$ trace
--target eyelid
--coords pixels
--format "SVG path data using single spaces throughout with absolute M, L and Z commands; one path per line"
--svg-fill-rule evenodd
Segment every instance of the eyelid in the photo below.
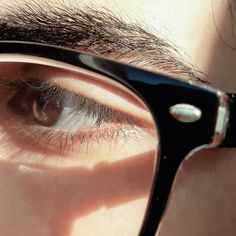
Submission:
M 117 88 L 117 92 L 116 95 L 113 88 L 113 92 L 107 88 L 111 82 L 111 89 L 113 80 L 109 80 L 109 84 L 107 77 L 94 73 L 78 67 L 61 62 L 52 60 L 45 58 L 41 58 L 34 56 L 14 54 L 0 54 L 0 62 L 18 63 L 17 71 L 22 78 L 27 75 L 33 78 L 37 79 L 36 74 L 40 80 L 48 80 L 54 77 L 51 81 L 59 85 L 70 91 L 77 92 L 75 91 L 74 83 L 76 84 L 80 83 L 83 91 L 80 91 L 81 95 L 94 98 L 99 102 L 111 107 L 112 106 L 116 109 L 124 112 L 130 115 L 147 126 L 153 127 L 153 119 L 150 113 L 146 108 L 141 101 L 133 96 L 128 90 L 124 92 L 124 86 L 119 86 L 117 82 L 112 86 Z M 67 73 L 67 72 L 71 72 L 71 80 L 74 85 L 69 87 L 68 78 L 63 77 L 63 71 Z M 108 94 L 108 92 L 110 96 L 109 98 L 113 100 L 108 100 L 106 95 L 101 96 L 101 92 L 105 93 L 104 92 Z M 82 77 L 78 80 L 78 74 Z M 104 84 L 108 84 L 105 89 Z M 119 102 L 114 101 L 116 98 Z M 50 76 L 49 70 L 52 74 Z M 97 79 L 98 75 L 100 77 Z
M 52 82 L 61 87 L 69 91 L 76 92 L 74 93 L 78 92 L 77 88 L 79 88 L 79 92 L 82 95 L 92 99 L 100 103 L 110 107 L 121 112 L 123 112 L 137 119 L 137 120 L 141 120 L 145 123 L 146 122 L 151 123 L 153 126 L 153 120 L 149 112 L 135 105 L 131 102 L 121 96 L 115 94 L 108 90 L 94 84 L 81 80 L 71 79 L 68 83 L 68 79 L 62 78 L 56 78 L 52 80 Z
M 33 75 L 37 74 L 38 78 L 49 81 L 56 86 L 60 87 L 66 90 L 71 92 L 78 93 L 83 96 L 92 99 L 97 102 L 113 109 L 124 113 L 133 117 L 135 122 L 140 126 L 149 127 L 153 127 L 153 119 L 150 113 L 145 106 L 142 101 L 135 96 L 125 87 L 120 85 L 116 81 L 115 83 L 110 79 L 104 77 L 103 82 L 92 75 L 94 74 L 88 75 L 81 73 L 75 73 L 71 72 L 48 67 L 44 66 L 36 65 L 36 67 L 33 65 L 27 65 L 22 71 L 22 77 L 32 78 L 36 77 Z

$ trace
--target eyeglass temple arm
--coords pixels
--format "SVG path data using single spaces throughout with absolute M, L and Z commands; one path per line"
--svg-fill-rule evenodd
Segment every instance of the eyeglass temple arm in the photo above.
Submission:
M 221 147 L 236 147 L 236 94 L 228 94 L 230 93 L 226 94 L 229 96 L 229 118 L 228 125 L 225 138 L 224 139 L 220 146 Z

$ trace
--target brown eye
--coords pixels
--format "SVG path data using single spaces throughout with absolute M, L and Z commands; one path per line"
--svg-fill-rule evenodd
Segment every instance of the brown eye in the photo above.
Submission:
M 46 126 L 53 126 L 58 120 L 59 119 L 63 109 L 58 99 L 53 97 L 44 96 L 44 93 L 35 91 L 28 88 L 24 88 L 16 93 L 9 102 L 8 105 L 13 112 L 19 115 L 23 116 L 27 116 L 28 118 L 27 122 L 35 122 L 41 125 Z
M 42 98 L 35 98 L 33 102 L 32 103 L 32 115 L 35 121 L 44 126 L 53 126 L 58 120 L 62 111 L 62 109 L 60 106 L 60 102 L 53 98 L 46 100 L 41 97 Z

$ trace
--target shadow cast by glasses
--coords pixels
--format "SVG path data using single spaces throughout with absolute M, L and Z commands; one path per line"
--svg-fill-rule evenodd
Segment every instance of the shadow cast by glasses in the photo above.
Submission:
M 148 198 L 151 188 L 154 169 L 156 151 L 149 152 L 134 156 L 119 161 L 108 163 L 106 162 L 98 164 L 92 169 L 80 167 L 62 169 L 49 167 L 42 168 L 37 167 L 36 170 L 22 172 L 10 171 L 11 167 L 2 161 L 0 171 L 1 175 L 16 175 L 9 177 L 14 179 L 24 192 L 24 197 L 28 204 L 32 209 L 32 216 L 46 221 L 40 227 L 47 226 L 50 233 L 49 235 L 68 236 L 73 226 L 74 221 L 95 211 L 103 207 L 107 209 L 130 202 L 137 199 Z M 142 219 L 144 217 L 145 209 L 143 209 Z M 21 216 L 24 217 L 24 211 Z M 29 221 L 24 223 L 28 225 Z

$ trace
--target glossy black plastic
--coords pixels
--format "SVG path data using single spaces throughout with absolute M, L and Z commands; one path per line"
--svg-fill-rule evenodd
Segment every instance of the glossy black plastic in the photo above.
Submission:
M 229 98 L 229 107 L 230 115 L 227 130 L 225 138 L 220 146 L 223 147 L 236 147 L 236 112 L 236 95 L 234 94 L 228 94 Z
M 0 42 L 0 53 L 7 53 L 31 55 L 52 59 L 84 68 L 107 76 L 114 80 L 126 85 L 143 99 L 145 100 L 153 113 L 158 127 L 160 140 L 160 148 L 159 155 L 160 155 L 155 178 L 153 182 L 153 189 L 143 226 L 139 235 L 146 235 L 150 236 L 154 235 L 166 205 L 174 177 L 181 162 L 188 153 L 195 148 L 202 145 L 211 143 L 214 134 L 217 114 L 219 104 L 217 92 L 206 88 L 160 74 L 154 73 L 101 58 L 71 50 L 43 45 L 21 42 Z M 202 111 L 202 115 L 201 119 L 194 123 L 183 123 L 176 120 L 169 114 L 169 108 L 174 105 L 181 103 L 185 103 L 193 105 L 197 107 Z

